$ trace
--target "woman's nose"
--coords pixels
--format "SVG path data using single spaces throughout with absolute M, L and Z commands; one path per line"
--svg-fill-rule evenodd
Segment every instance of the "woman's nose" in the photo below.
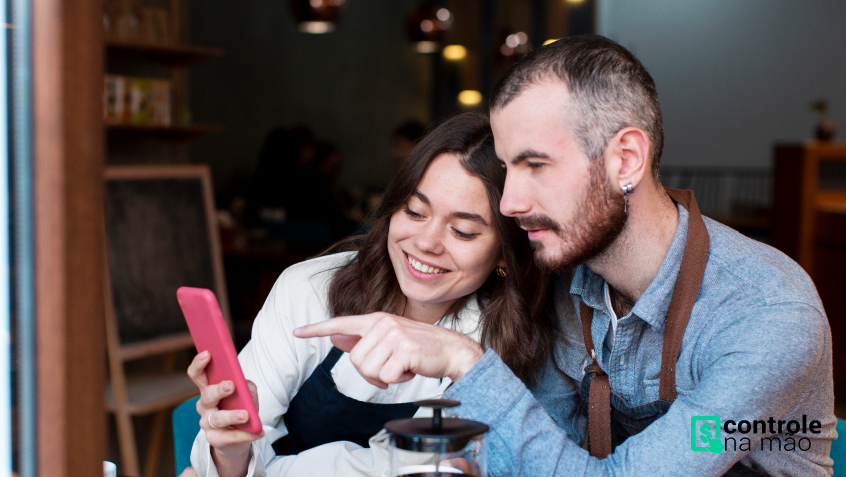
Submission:
M 425 225 L 421 231 L 415 237 L 414 244 L 422 252 L 434 254 L 441 254 L 443 251 L 444 227 L 436 221 L 431 221 Z

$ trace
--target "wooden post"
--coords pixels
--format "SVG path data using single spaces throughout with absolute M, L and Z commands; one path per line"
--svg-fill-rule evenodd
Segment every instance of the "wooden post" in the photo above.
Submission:
M 104 411 L 105 339 L 103 312 L 103 226 L 102 177 L 104 141 L 102 119 L 103 55 L 102 22 L 102 3 L 98 0 L 39 0 L 32 3 L 33 110 L 35 273 L 35 304 L 37 364 L 37 455 L 38 475 L 60 477 L 101 475 L 106 449 L 106 415 Z

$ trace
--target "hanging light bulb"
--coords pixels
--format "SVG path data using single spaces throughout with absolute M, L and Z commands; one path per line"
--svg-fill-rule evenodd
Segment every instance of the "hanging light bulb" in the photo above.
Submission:
M 466 57 L 467 53 L 466 48 L 462 45 L 455 44 L 453 45 L 449 45 L 443 48 L 442 53 L 443 57 L 448 60 L 453 61 L 458 61 L 462 60 Z
M 529 52 L 530 46 L 528 42 L 528 35 L 524 32 L 518 32 L 506 35 L 500 46 L 500 52 L 503 56 L 508 57 L 514 55 L 522 56 Z
M 290 5 L 294 16 L 298 23 L 298 27 L 303 33 L 320 34 L 333 32 L 339 19 L 345 0 L 291 0 Z
M 495 36 L 493 45 L 495 60 L 502 67 L 506 68 L 527 54 L 531 49 L 531 45 L 527 34 L 522 31 L 515 31 L 505 29 Z
M 414 43 L 416 50 L 421 53 L 432 53 L 438 51 L 444 38 L 444 32 L 452 26 L 453 16 L 449 10 L 432 2 L 428 1 L 418 5 L 410 14 L 407 27 L 410 40 Z
M 482 95 L 479 91 L 475 90 L 464 90 L 459 93 L 458 97 L 458 101 L 461 106 L 468 107 L 474 107 L 480 105 L 483 99 Z

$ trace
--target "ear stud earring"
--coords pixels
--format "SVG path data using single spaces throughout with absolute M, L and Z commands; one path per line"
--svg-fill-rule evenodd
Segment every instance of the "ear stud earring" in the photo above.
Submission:
M 622 191 L 624 195 L 624 199 L 625 203 L 624 208 L 624 213 L 627 213 L 627 209 L 629 204 L 628 198 L 628 194 L 632 192 L 633 188 L 633 187 L 630 181 L 629 183 L 623 186 L 622 187 Z

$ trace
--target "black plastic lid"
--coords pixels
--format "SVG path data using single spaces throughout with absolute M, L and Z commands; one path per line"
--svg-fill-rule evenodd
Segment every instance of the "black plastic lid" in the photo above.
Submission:
M 429 407 L 433 409 L 433 418 L 410 418 L 393 420 L 386 423 L 384 428 L 391 434 L 391 442 L 395 447 L 406 450 L 422 452 L 453 452 L 464 448 L 470 440 L 487 432 L 490 428 L 481 422 L 456 418 L 441 418 L 441 409 L 458 406 L 461 402 L 445 399 L 434 399 L 415 402 L 414 405 L 420 407 Z

